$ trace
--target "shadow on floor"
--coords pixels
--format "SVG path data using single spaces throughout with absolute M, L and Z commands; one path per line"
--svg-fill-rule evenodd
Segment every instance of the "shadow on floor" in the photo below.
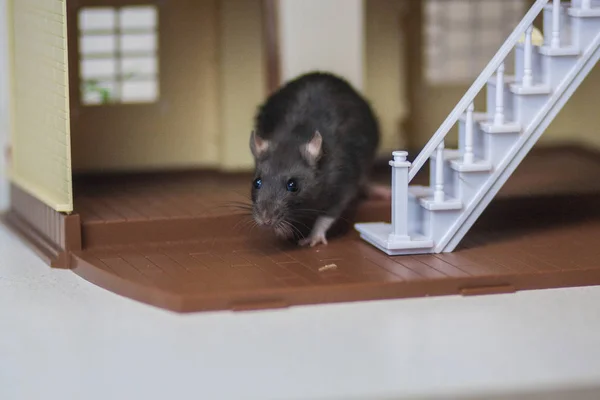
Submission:
M 600 193 L 596 194 L 562 195 L 542 195 L 527 197 L 520 197 L 500 198 L 493 201 L 465 237 L 464 243 L 460 248 L 471 248 L 478 245 L 524 238 L 536 233 L 566 228 L 586 222 L 596 221 L 600 220 Z

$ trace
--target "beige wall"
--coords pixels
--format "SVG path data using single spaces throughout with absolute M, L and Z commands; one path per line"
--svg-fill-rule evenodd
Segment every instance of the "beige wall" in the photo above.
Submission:
M 404 0 L 365 0 L 365 95 L 369 99 L 379 118 L 382 139 L 380 147 L 380 154 L 389 156 L 391 151 L 401 148 L 405 145 L 404 134 L 402 130 L 402 122 L 407 115 L 406 84 L 406 73 L 404 69 L 405 39 L 401 34 L 401 29 L 400 25 L 402 9 L 405 4 Z
M 227 170 L 246 170 L 252 168 L 252 159 L 247 144 L 256 108 L 266 97 L 266 72 L 265 57 L 262 49 L 264 42 L 261 16 L 261 0 L 221 0 L 219 4 L 219 22 L 216 27 L 219 45 L 215 52 L 219 70 L 218 77 L 205 85 L 215 92 L 214 101 L 204 109 L 210 108 L 214 114 L 206 123 L 214 128 L 203 131 L 203 149 L 199 154 L 198 166 L 221 168 Z M 405 61 L 405 43 L 399 26 L 403 0 L 364 0 L 364 41 L 361 46 L 364 52 L 364 92 L 371 101 L 380 120 L 383 136 L 381 152 L 385 156 L 392 150 L 406 147 L 401 126 L 402 120 L 406 117 L 407 103 L 404 94 L 405 86 L 408 79 L 403 69 Z M 579 140 L 600 146 L 600 137 L 595 128 L 600 122 L 596 112 L 597 90 L 600 84 L 600 72 L 596 68 L 553 123 L 542 139 L 542 143 Z M 467 86 L 453 87 L 430 87 L 422 88 L 421 98 L 423 114 L 419 116 L 419 126 L 415 132 L 408 132 L 415 140 L 416 146 L 424 145 L 466 90 Z M 288 64 L 287 74 L 293 74 L 294 68 L 308 68 L 308 64 L 299 63 L 293 68 Z M 483 107 L 482 96 L 478 103 L 478 110 Z M 456 144 L 450 139 L 448 146 Z M 356 72 L 347 72 L 351 76 Z M 45 194 L 50 197 L 56 194 Z
M 401 124 L 406 114 L 406 106 L 402 56 L 404 44 L 400 27 L 400 16 L 405 0 L 280 0 L 278 4 L 279 26 L 280 60 L 283 82 L 309 71 L 316 70 L 326 70 L 342 76 L 347 79 L 369 99 L 378 117 L 382 133 L 381 154 L 389 155 L 391 151 L 402 146 L 403 142 Z
M 598 111 L 600 84 L 600 67 L 596 66 L 561 111 L 538 142 L 539 145 L 547 145 L 577 142 L 600 149 L 600 115 Z M 457 103 L 468 89 L 468 85 L 443 86 L 423 85 L 422 89 L 420 107 L 422 113 L 419 117 L 419 128 L 415 135 L 415 143 L 418 148 L 425 145 Z M 485 110 L 485 88 L 477 97 L 475 103 L 476 111 Z M 449 136 L 446 145 L 450 147 L 457 146 L 457 140 L 456 127 Z M 540 36 L 534 34 L 534 45 L 542 45 L 542 40 Z
M 600 66 L 597 65 L 591 72 L 552 123 L 541 139 L 540 143 L 550 143 L 579 141 L 583 143 L 594 147 L 600 149 L 600 114 L 599 110 L 600 100 Z
M 184 2 L 178 7 L 164 8 L 159 26 L 158 55 L 161 59 L 158 70 L 161 82 L 160 103 L 95 106 L 79 106 L 74 111 L 72 121 L 73 166 L 77 172 L 96 171 L 129 171 L 210 167 L 218 161 L 218 140 L 219 128 L 218 105 L 218 73 L 217 0 L 206 0 L 196 3 Z M 72 63 L 71 83 L 76 89 L 77 63 Z M 71 34 L 77 38 L 77 26 L 71 26 Z M 72 97 L 77 105 L 76 94 Z M 72 45 L 72 51 L 78 50 Z
M 177 94 L 169 96 L 169 114 L 149 112 L 139 107 L 116 106 L 105 109 L 85 109 L 85 118 L 75 119 L 73 131 L 74 169 L 79 172 L 104 171 L 204 168 L 229 170 L 250 169 L 253 164 L 248 144 L 254 113 L 266 94 L 266 70 L 263 42 L 261 0 L 215 0 L 199 2 L 186 8 L 169 9 L 169 18 L 180 22 L 177 26 L 162 32 L 162 38 L 172 44 L 161 53 L 171 61 L 165 84 Z M 189 35 L 187 40 L 178 40 L 177 35 Z M 196 39 L 190 39 L 190 35 L 195 35 Z
M 572 142 L 580 142 L 600 149 L 600 114 L 597 109 L 600 102 L 600 67 L 596 66 L 561 111 L 538 142 L 539 145 L 548 145 Z M 421 121 L 416 143 L 419 147 L 425 145 L 430 138 L 464 94 L 468 87 L 464 86 L 434 87 L 430 86 L 424 88 L 423 97 L 427 99 L 423 106 L 425 112 Z M 476 110 L 485 110 L 485 90 L 476 98 Z M 457 146 L 457 136 L 454 132 L 448 137 L 447 146 Z
M 283 82 L 296 77 L 301 74 L 315 70 L 329 71 L 342 76 L 360 91 L 364 88 L 364 0 L 278 0 L 278 34 L 279 38 L 281 75 Z

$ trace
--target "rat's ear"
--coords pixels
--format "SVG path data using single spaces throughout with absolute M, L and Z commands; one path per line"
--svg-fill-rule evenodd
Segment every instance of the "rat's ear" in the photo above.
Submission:
M 268 149 L 269 145 L 268 141 L 264 139 L 259 137 L 253 129 L 251 134 L 250 141 L 250 147 L 252 154 L 256 157 L 263 155 Z
M 307 143 L 302 145 L 302 153 L 310 163 L 315 163 L 321 157 L 322 153 L 322 137 L 318 129 L 314 134 L 311 140 Z

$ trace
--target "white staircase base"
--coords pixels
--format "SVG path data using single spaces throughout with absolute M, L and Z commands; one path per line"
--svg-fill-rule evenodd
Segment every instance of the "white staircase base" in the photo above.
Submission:
M 388 255 L 397 255 L 418 254 L 431 253 L 433 248 L 433 241 L 421 235 L 414 235 L 407 239 L 403 238 L 398 239 L 393 236 L 391 223 L 364 223 L 355 225 L 356 230 L 359 232 L 362 239 L 370 243 Z

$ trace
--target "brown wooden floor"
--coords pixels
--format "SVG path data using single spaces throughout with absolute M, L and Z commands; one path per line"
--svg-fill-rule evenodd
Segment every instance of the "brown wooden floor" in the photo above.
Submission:
M 220 206 L 225 202 L 247 200 L 248 178 L 202 176 L 195 174 L 156 177 L 132 180 L 123 178 L 91 181 L 76 187 L 76 210 L 82 216 L 84 250 L 75 255 L 75 272 L 99 285 L 129 297 L 161 307 L 184 312 L 205 310 L 262 308 L 319 303 L 465 293 L 495 292 L 580 285 L 600 284 L 600 159 L 594 154 L 571 150 L 535 151 L 529 156 L 468 234 L 458 250 L 451 254 L 389 257 L 359 239 L 353 231 L 325 246 L 309 249 L 281 244 L 256 233 L 230 234 L 240 215 Z M 367 205 L 362 208 L 361 220 L 390 209 L 389 204 Z
M 210 218 L 237 213 L 228 204 L 236 202 L 248 202 L 251 178 L 244 175 L 224 175 L 192 172 L 188 173 L 136 175 L 120 175 L 113 177 L 85 178 L 75 182 L 75 208 L 85 224 L 157 220 L 184 218 Z M 529 154 L 515 174 L 500 191 L 498 198 L 520 196 L 591 193 L 600 192 L 599 166 L 594 154 L 575 149 L 552 148 L 544 149 Z M 379 182 L 389 183 L 389 170 L 386 168 L 376 176 Z M 415 183 L 423 183 L 422 174 L 415 179 Z

